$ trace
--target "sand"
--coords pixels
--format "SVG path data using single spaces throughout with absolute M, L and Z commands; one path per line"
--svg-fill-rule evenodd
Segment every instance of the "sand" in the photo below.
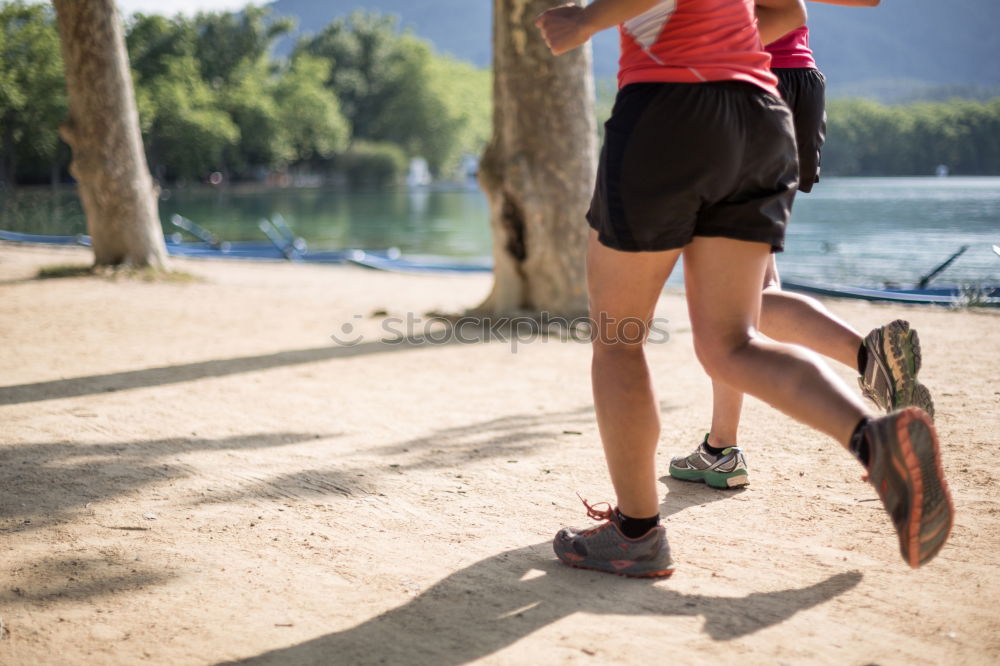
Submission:
M 992 664 L 1000 661 L 1000 472 L 995 459 L 1000 428 L 1000 318 L 990 313 L 829 301 L 829 307 L 863 331 L 902 315 L 920 331 L 925 360 L 922 377 L 936 399 L 943 458 L 958 512 L 952 538 L 935 561 L 915 572 L 902 563 L 891 524 L 857 464 L 835 444 L 752 399 L 747 402 L 741 438 L 753 476 L 749 488 L 723 492 L 666 477 L 668 457 L 690 451 L 708 427 L 710 387 L 693 353 L 682 295 L 665 293 L 657 314 L 668 319 L 669 341 L 649 347 L 665 423 L 660 450 L 662 509 L 678 570 L 670 579 L 639 581 L 566 568 L 555 560 L 549 543 L 557 528 L 590 524 L 576 492 L 593 502 L 612 499 L 592 410 L 587 344 L 550 338 L 511 346 L 509 339 L 471 344 L 392 343 L 399 320 L 476 305 L 489 290 L 490 276 L 404 276 L 342 266 L 174 261 L 198 281 L 150 283 L 99 278 L 31 279 L 40 266 L 90 261 L 85 249 L 35 249 L 1 245 L 0 270 L 0 665 L 40 664 L 542 664 L 667 663 L 690 664 Z M 346 323 L 359 344 L 337 345 Z M 851 371 L 836 368 L 854 386 Z

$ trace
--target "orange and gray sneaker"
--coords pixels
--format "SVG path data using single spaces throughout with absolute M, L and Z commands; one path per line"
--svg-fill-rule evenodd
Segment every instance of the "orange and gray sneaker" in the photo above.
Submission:
M 863 432 L 869 448 L 868 481 L 874 486 L 897 531 L 902 557 L 914 569 L 928 562 L 938 553 L 948 538 L 953 522 L 953 504 L 942 470 L 937 436 L 931 419 L 922 409 L 910 407 L 870 421 Z
M 617 514 L 606 502 L 607 509 L 598 509 L 584 501 L 589 517 L 595 520 L 605 520 L 603 524 L 587 529 L 564 528 L 557 533 L 553 543 L 554 551 L 561 562 L 572 567 L 588 569 L 631 577 L 654 577 L 669 576 L 674 572 L 665 528 L 661 525 L 655 526 L 639 538 L 627 538 L 621 531 Z
M 896 320 L 886 325 L 873 329 L 864 339 L 863 344 L 867 352 L 867 361 L 858 379 L 863 394 L 886 412 L 909 406 L 917 406 L 933 417 L 934 407 L 930 391 L 916 379 L 921 366 L 921 351 L 919 338 L 916 331 L 912 329 L 907 321 Z

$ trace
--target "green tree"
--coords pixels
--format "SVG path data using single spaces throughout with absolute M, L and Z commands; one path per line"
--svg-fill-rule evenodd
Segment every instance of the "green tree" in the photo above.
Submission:
M 432 64 L 434 56 L 429 44 L 408 33 L 400 34 L 396 17 L 356 12 L 345 18 L 335 20 L 316 36 L 300 41 L 294 55 L 308 54 L 325 60 L 331 65 L 327 85 L 337 95 L 344 113 L 351 125 L 354 138 L 374 142 L 390 142 L 399 145 L 410 156 L 420 155 L 426 158 L 434 170 L 439 170 L 449 155 L 454 152 L 455 133 L 461 123 L 449 114 L 445 105 L 432 88 Z
M 215 94 L 201 79 L 200 68 L 196 63 L 195 50 L 196 33 L 192 22 L 181 17 L 167 18 L 162 16 L 136 14 L 126 24 L 126 41 L 135 84 L 137 105 L 148 159 L 153 172 L 159 179 L 192 178 L 207 170 L 217 168 L 221 162 L 217 147 L 209 150 L 208 162 L 199 158 L 198 151 L 189 149 L 203 132 L 198 129 L 200 124 L 211 126 L 219 123 L 220 119 L 210 117 L 210 111 L 216 105 Z M 223 133 L 233 141 L 231 128 Z
M 945 164 L 953 174 L 983 175 L 1000 173 L 1000 100 L 981 102 L 958 100 L 940 103 L 917 103 L 904 106 L 887 106 L 866 100 L 849 99 L 832 101 L 828 107 L 829 124 L 827 145 L 824 150 L 824 171 L 836 175 L 853 176 L 906 175 L 932 175 L 939 164 Z
M 258 166 L 282 166 L 294 157 L 282 125 L 282 114 L 274 97 L 270 63 L 264 56 L 255 61 L 245 61 L 231 74 L 227 85 L 221 87 L 218 94 L 220 106 L 239 130 L 239 140 L 225 150 L 227 168 L 243 174 Z
M 134 76 L 138 83 L 150 82 L 167 75 L 171 62 L 184 57 L 196 58 L 196 31 L 192 22 L 180 16 L 169 18 L 158 15 L 135 14 L 126 23 L 126 43 Z
M 225 151 L 238 144 L 241 135 L 239 129 L 226 112 L 220 108 L 218 94 L 201 79 L 198 63 L 190 55 L 170 60 L 164 73 L 151 81 L 144 81 L 139 109 L 147 115 L 142 122 L 153 172 L 160 178 L 172 180 L 177 178 L 186 180 L 202 178 L 212 171 L 222 168 Z
M 133 18 L 128 40 L 139 85 L 139 107 L 156 173 L 167 178 L 196 178 L 218 169 L 243 175 L 260 166 L 282 166 L 295 157 L 283 127 L 282 113 L 273 96 L 275 66 L 267 54 L 272 41 L 292 28 L 290 21 L 266 22 L 266 9 L 250 7 L 243 13 L 203 13 L 192 19 L 140 15 Z
M 325 60 L 301 53 L 274 86 L 274 98 L 277 103 L 281 132 L 290 152 L 291 159 L 298 161 L 326 159 L 346 148 L 351 135 L 350 125 L 342 113 L 338 99 L 323 83 L 328 78 L 330 66 Z
M 245 63 L 255 63 L 266 57 L 274 40 L 290 32 L 294 27 L 294 22 L 289 19 L 268 20 L 270 9 L 250 5 L 240 12 L 210 13 L 199 13 L 193 21 L 195 33 L 195 55 L 199 63 L 203 79 L 215 87 L 231 83 Z
M 331 65 L 325 84 L 334 91 L 341 103 L 343 112 L 350 122 L 356 137 L 369 138 L 373 136 L 372 126 L 378 123 L 378 116 L 385 99 L 392 95 L 391 87 L 394 82 L 389 75 L 392 61 L 399 58 L 396 52 L 397 30 L 395 19 L 356 11 L 347 18 L 335 20 L 316 36 L 300 40 L 293 57 L 304 53 L 324 59 Z
M 449 114 L 445 104 L 432 87 L 431 69 L 433 60 L 433 53 L 428 43 L 408 35 L 402 35 L 397 44 L 397 57 L 390 61 L 386 74 L 393 83 L 390 94 L 385 96 L 378 114 L 373 120 L 370 137 L 398 144 L 411 156 L 421 156 L 426 158 L 433 172 L 440 172 L 446 157 L 454 151 L 458 121 Z
M 489 71 L 477 68 L 470 64 L 445 56 L 434 56 L 429 65 L 429 85 L 431 94 L 442 103 L 447 120 L 441 131 L 450 134 L 450 141 L 441 145 L 441 151 L 437 160 L 439 172 L 446 175 L 454 171 L 463 155 L 480 155 L 489 141 L 492 130 L 492 77 Z
M 59 142 L 57 127 L 66 114 L 67 106 L 59 39 L 51 7 L 19 1 L 0 5 L 0 183 L 13 183 L 20 164 L 52 165 L 52 171 L 58 171 L 57 159 Z

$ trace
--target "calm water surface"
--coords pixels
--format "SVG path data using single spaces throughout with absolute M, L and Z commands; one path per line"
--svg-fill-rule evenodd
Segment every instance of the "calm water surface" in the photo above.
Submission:
M 942 283 L 1000 283 L 1000 258 L 990 248 L 1000 242 L 1000 178 L 880 178 L 824 179 L 811 194 L 798 196 L 785 250 L 778 260 L 784 277 L 838 284 L 880 285 L 886 282 L 912 283 L 965 244 L 971 248 L 936 280 Z M 483 195 L 475 190 L 437 191 L 347 192 L 318 189 L 211 189 L 197 187 L 166 191 L 160 202 L 161 219 L 166 223 L 175 212 L 184 215 L 228 240 L 264 240 L 256 222 L 279 213 L 314 248 L 400 248 L 404 253 L 433 254 L 466 258 L 490 256 L 487 204 Z M 85 233 L 85 222 L 75 192 L 38 189 L 0 195 L 0 229 L 49 234 Z

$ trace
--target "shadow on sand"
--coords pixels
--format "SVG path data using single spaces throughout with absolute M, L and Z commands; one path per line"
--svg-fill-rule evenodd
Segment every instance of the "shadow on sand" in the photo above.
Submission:
M 34 530 L 69 519 L 90 502 L 100 502 L 132 494 L 149 485 L 189 477 L 195 470 L 178 460 L 178 456 L 195 451 L 236 451 L 291 446 L 319 438 L 331 438 L 339 435 L 328 433 L 279 432 L 232 436 L 216 439 L 199 437 L 102 443 L 58 442 L 29 443 L 0 447 L 0 520 L 18 523 L 16 527 L 0 528 L 0 532 Z M 335 479 L 350 491 L 351 478 Z M 130 526 L 113 527 L 124 531 Z
M 843 572 L 803 588 L 751 593 L 741 597 L 721 597 L 679 593 L 669 589 L 669 582 L 628 579 L 567 568 L 554 559 L 548 541 L 492 556 L 446 577 L 409 602 L 348 629 L 232 663 L 252 665 L 273 664 L 463 664 L 493 654 L 548 625 L 578 612 L 602 615 L 623 615 L 704 617 L 704 632 L 717 641 L 731 640 L 780 623 L 796 613 L 828 601 L 858 585 L 863 576 L 857 571 Z
M 686 481 L 673 478 L 669 474 L 662 476 L 659 480 L 669 489 L 660 506 L 660 515 L 664 518 L 681 512 L 686 509 L 736 497 L 745 492 L 745 487 L 740 487 L 729 489 L 714 489 L 701 482 Z
M 144 369 L 6 386 L 0 386 L 0 406 L 92 395 L 115 391 L 158 386 L 324 361 L 434 347 L 445 347 L 467 344 L 507 343 L 511 334 L 509 329 L 485 327 L 462 327 L 457 334 L 449 334 L 447 328 L 432 334 L 393 337 L 341 345 L 329 345 L 305 349 L 289 350 L 267 354 L 205 361 Z M 520 331 L 522 335 L 547 337 L 546 332 L 538 330 L 535 322 L 535 329 Z M 446 327 L 453 325 L 447 319 L 439 318 L 440 322 Z
M 350 346 L 337 346 L 331 345 L 307 349 L 292 350 L 260 355 L 207 361 L 144 369 L 0 387 L 0 406 L 85 396 L 123 390 L 158 386 L 303 364 L 418 348 L 430 344 L 419 338 L 411 338 L 397 342 L 373 341 Z

